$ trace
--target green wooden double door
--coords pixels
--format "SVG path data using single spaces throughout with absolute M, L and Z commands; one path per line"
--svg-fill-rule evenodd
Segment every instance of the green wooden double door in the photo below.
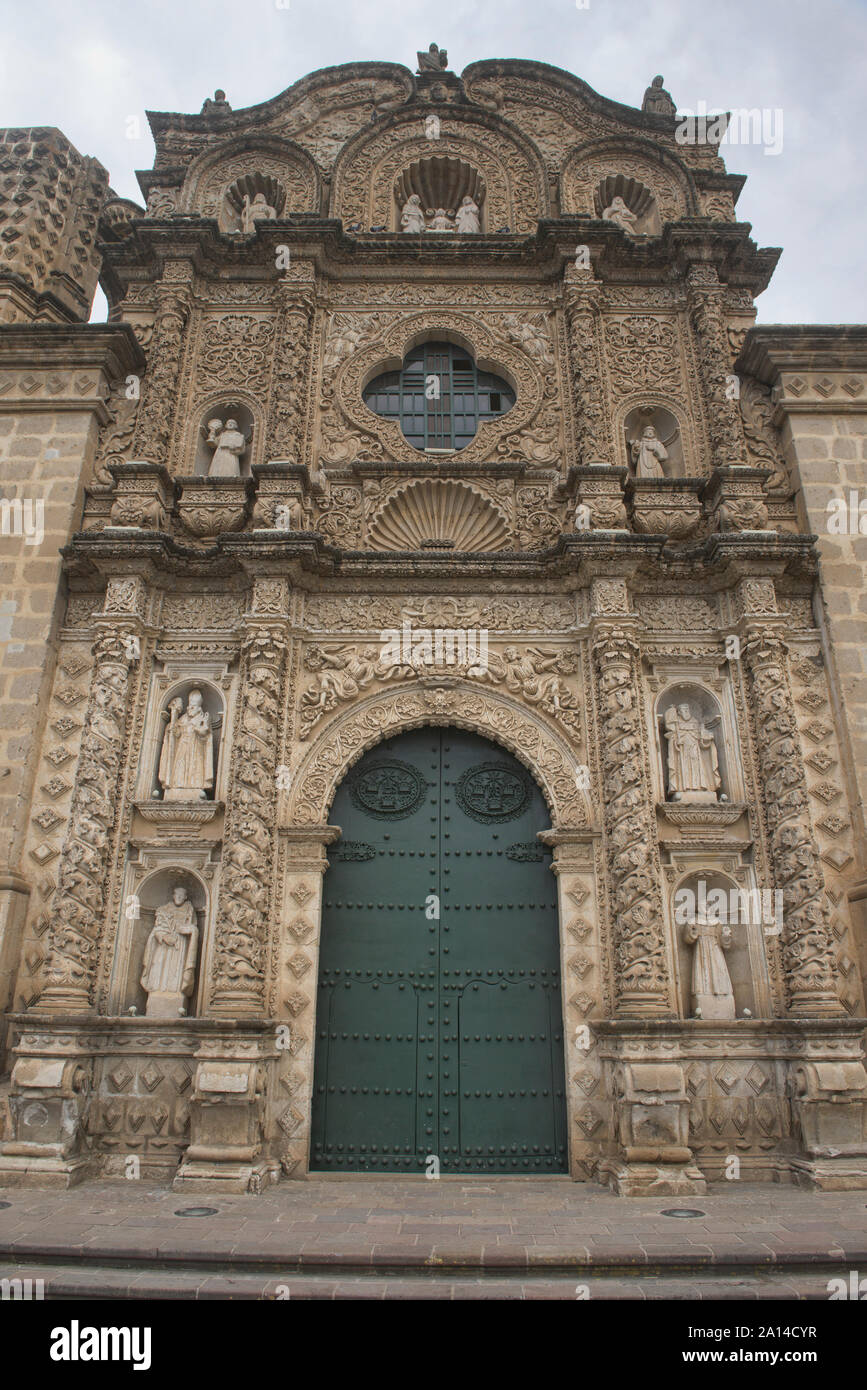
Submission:
M 331 850 L 324 886 L 314 1080 L 311 1166 L 314 1170 L 404 1172 L 438 1171 L 536 1174 L 567 1171 L 564 1057 L 556 887 L 549 853 L 535 837 L 550 821 L 541 792 L 524 767 L 505 750 L 463 730 L 424 728 L 375 746 L 355 765 L 337 792 L 330 819 L 343 833 Z

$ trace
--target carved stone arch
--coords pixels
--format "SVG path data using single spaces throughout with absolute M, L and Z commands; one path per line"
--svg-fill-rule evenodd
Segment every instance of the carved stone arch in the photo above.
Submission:
M 275 180 L 280 186 L 285 196 L 281 215 L 287 216 L 293 212 L 319 212 L 322 180 L 310 154 L 293 141 L 273 136 L 251 139 L 241 136 L 221 143 L 217 148 L 209 149 L 192 162 L 187 172 L 178 207 L 179 212 L 217 218 L 220 212 L 220 201 L 226 190 L 240 178 L 257 173 Z
M 412 691 L 396 690 L 382 692 L 361 700 L 334 719 L 314 743 L 298 768 L 287 803 L 284 824 L 289 827 L 325 823 L 335 791 L 351 766 L 372 746 L 399 733 L 426 725 L 443 726 L 454 725 L 477 733 L 505 747 L 523 763 L 538 782 L 550 811 L 554 828 L 593 828 L 595 818 L 589 796 L 577 788 L 575 755 L 566 740 L 544 716 L 523 706 L 518 700 L 498 692 L 482 691 L 468 683 L 458 682 L 445 686 L 426 686 Z
M 680 159 L 655 143 L 638 136 L 617 136 L 586 143 L 574 148 L 565 160 L 561 180 L 561 195 L 564 214 L 579 214 L 595 217 L 602 216 L 596 205 L 596 193 L 603 181 L 611 175 L 634 178 L 648 188 L 656 201 L 662 223 L 701 215 L 701 206 L 692 173 Z
M 356 429 L 379 440 L 385 457 L 409 463 L 425 457 L 405 439 L 399 423 L 377 416 L 362 400 L 362 390 L 377 374 L 400 367 L 408 351 L 426 339 L 445 338 L 469 349 L 480 368 L 505 378 L 516 392 L 516 404 L 504 415 L 482 422 L 474 439 L 459 452 L 462 461 L 484 460 L 505 452 L 504 438 L 524 428 L 535 418 L 545 401 L 546 381 L 529 354 L 494 332 L 477 318 L 441 311 L 403 316 L 371 342 L 349 356 L 336 371 L 333 386 L 334 398 L 340 412 Z
M 360 222 L 363 226 L 391 225 L 395 182 L 403 168 L 434 154 L 466 161 L 479 172 L 485 183 L 486 225 L 490 232 L 507 225 L 512 232 L 527 235 L 534 233 L 538 220 L 549 214 L 550 202 L 544 163 L 539 152 L 526 135 L 501 118 L 486 112 L 433 105 L 401 110 L 347 142 L 335 166 L 329 216 L 342 218 L 345 226 Z M 425 133 L 424 118 L 437 113 L 441 122 L 439 139 L 429 139 Z

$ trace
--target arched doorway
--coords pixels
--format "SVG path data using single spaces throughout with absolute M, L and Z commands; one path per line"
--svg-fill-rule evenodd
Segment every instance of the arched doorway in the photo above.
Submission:
M 564 1055 L 556 894 L 549 853 L 535 836 L 550 824 L 546 804 L 531 775 L 509 752 L 479 736 L 459 729 L 421 728 L 376 745 L 354 766 L 336 793 L 330 818 L 343 832 L 330 851 L 324 888 L 314 1076 L 311 1167 L 315 1171 L 421 1172 L 436 1158 L 442 1172 L 567 1172 Z

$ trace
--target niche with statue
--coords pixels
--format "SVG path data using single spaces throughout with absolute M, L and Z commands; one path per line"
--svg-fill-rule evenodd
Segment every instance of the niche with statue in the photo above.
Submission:
M 615 225 L 634 237 L 657 236 L 661 233 L 661 221 L 656 200 L 651 190 L 639 180 L 622 174 L 612 174 L 605 177 L 597 187 L 594 200 L 598 217 Z
M 251 477 L 251 448 L 255 418 L 250 407 L 241 401 L 228 399 L 209 406 L 198 423 L 196 435 L 193 471 L 195 476 L 224 479 Z
M 681 430 L 676 416 L 670 411 L 658 405 L 642 405 L 629 412 L 624 423 L 627 463 L 635 480 L 655 480 L 684 478 L 685 470 Z
M 161 801 L 164 805 L 213 802 L 215 797 L 224 709 L 222 695 L 210 684 L 189 679 L 176 686 L 167 694 L 161 707 L 157 735 L 158 750 L 150 792 L 152 801 Z
M 207 912 L 207 891 L 197 876 L 188 869 L 165 867 L 153 872 L 135 893 L 125 894 L 121 943 L 115 968 L 118 974 L 113 991 L 118 1013 L 174 1020 L 196 1014 L 197 1008 L 203 935 Z
M 219 225 L 221 231 L 234 235 L 249 236 L 256 232 L 258 224 L 279 219 L 283 214 L 286 202 L 286 191 L 274 177 L 257 172 L 251 172 L 234 181 L 224 191 L 220 202 Z
M 715 805 L 729 801 L 729 781 L 726 770 L 725 746 L 722 731 L 722 713 L 716 697 L 702 686 L 684 683 L 669 688 L 660 700 L 657 711 L 658 744 L 661 756 L 664 796 L 666 801 L 685 806 Z
M 766 928 L 763 895 L 754 890 L 742 890 L 729 876 L 717 871 L 693 873 L 679 883 L 672 896 L 672 911 L 682 1017 L 721 1021 L 760 1016 L 766 990 L 757 990 L 756 983 L 764 973 L 762 940 Z

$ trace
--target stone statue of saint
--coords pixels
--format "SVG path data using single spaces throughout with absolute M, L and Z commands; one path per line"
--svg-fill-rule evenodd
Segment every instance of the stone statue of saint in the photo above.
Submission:
M 226 420 L 224 428 L 222 421 L 215 419 L 209 421 L 206 443 L 215 450 L 208 472 L 209 477 L 240 477 L 240 458 L 247 446 L 248 436 L 239 430 L 237 422 L 231 418 Z
M 200 114 L 226 114 L 231 112 L 232 108 L 227 100 L 225 91 L 221 89 L 217 89 L 214 94 L 214 99 L 206 98 L 201 109 Z
M 418 68 L 419 73 L 430 71 L 437 72 L 448 69 L 448 58 L 446 49 L 440 50 L 436 43 L 431 43 L 428 52 L 417 52 Z
M 643 112 L 672 116 L 676 116 L 676 107 L 670 95 L 663 87 L 663 78 L 660 74 L 652 78 L 652 82 L 645 92 L 642 105 Z
M 255 231 L 256 223 L 260 220 L 277 220 L 277 210 L 267 202 L 264 193 L 258 192 L 251 202 L 249 195 L 245 195 L 241 215 L 241 229 L 244 234 L 249 234 Z
M 688 702 L 669 707 L 664 716 L 665 736 L 667 744 L 668 786 L 670 799 L 679 802 L 716 802 L 721 784 L 717 747 L 713 733 L 701 720 Z
M 424 214 L 421 204 L 420 196 L 416 194 L 411 194 L 402 208 L 400 223 L 402 231 L 408 233 L 420 233 L 425 231 L 426 227 Z
M 186 1002 L 193 990 L 198 938 L 195 909 L 183 886 L 179 885 L 173 889 L 171 901 L 156 909 L 155 924 L 146 943 L 141 984 L 148 996 L 146 1012 L 148 1016 L 175 1018 L 186 1009 Z
M 630 447 L 635 473 L 638 478 L 664 478 L 665 474 L 660 462 L 668 458 L 668 452 L 651 424 L 644 428 L 640 437 L 632 441 Z
M 463 198 L 456 215 L 456 231 L 461 234 L 474 234 L 480 232 L 480 226 L 479 207 L 469 195 Z
M 732 933 L 730 925 L 711 920 L 704 914 L 698 914 L 695 920 L 684 925 L 685 942 L 694 946 L 693 957 L 691 1000 L 694 1013 L 705 1019 L 735 1019 L 736 1013 L 732 983 L 723 953 L 732 946 Z
M 615 195 L 610 206 L 603 211 L 603 220 L 611 221 L 628 233 L 634 234 L 636 216 L 629 208 L 622 197 Z
M 444 208 L 438 208 L 435 212 L 429 210 L 428 215 L 432 219 L 428 230 L 432 232 L 454 232 L 454 227 L 451 220 L 451 214 L 447 214 Z
M 163 798 L 165 802 L 202 800 L 213 787 L 214 777 L 212 732 L 210 716 L 203 707 L 201 689 L 191 689 L 185 712 L 182 698 L 173 698 L 169 704 L 169 722 L 164 734 L 158 773 L 158 778 L 164 791 Z

